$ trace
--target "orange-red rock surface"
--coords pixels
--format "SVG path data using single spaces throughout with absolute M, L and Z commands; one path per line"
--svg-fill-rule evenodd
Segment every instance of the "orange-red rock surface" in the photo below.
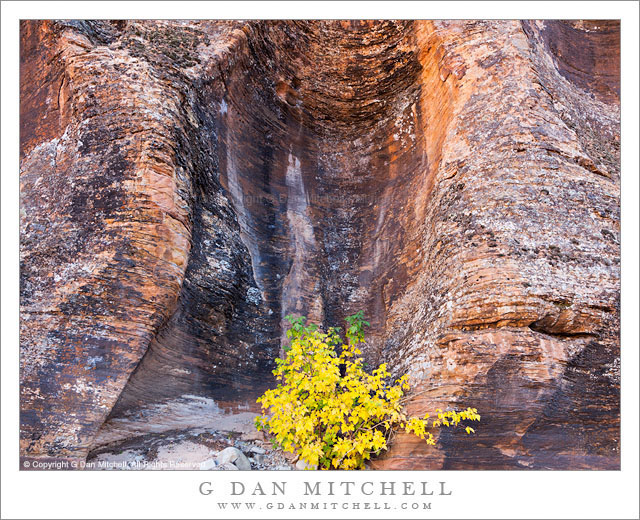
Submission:
M 411 377 L 414 413 L 449 406 L 475 406 L 483 417 L 474 437 L 443 430 L 437 449 L 400 434 L 390 452 L 373 466 L 386 469 L 619 468 L 619 296 L 620 290 L 619 23 L 611 21 L 250 21 L 23 21 L 21 27 L 21 455 L 85 458 L 92 449 L 135 435 L 198 425 L 198 418 L 213 412 L 197 402 L 215 402 L 222 410 L 255 411 L 255 398 L 270 383 L 287 313 L 304 314 L 327 326 L 339 325 L 343 317 L 363 308 L 372 325 L 366 357 Z

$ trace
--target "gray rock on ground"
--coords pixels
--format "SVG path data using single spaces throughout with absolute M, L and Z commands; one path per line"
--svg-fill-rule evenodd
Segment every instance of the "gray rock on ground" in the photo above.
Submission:
M 218 454 L 217 461 L 220 465 L 227 463 L 233 464 L 240 470 L 246 471 L 251 470 L 251 466 L 249 461 L 245 455 L 238 449 L 234 447 L 227 447 Z
M 202 470 L 211 470 L 216 468 L 217 464 L 215 460 L 214 459 L 210 459 L 200 463 L 199 469 Z

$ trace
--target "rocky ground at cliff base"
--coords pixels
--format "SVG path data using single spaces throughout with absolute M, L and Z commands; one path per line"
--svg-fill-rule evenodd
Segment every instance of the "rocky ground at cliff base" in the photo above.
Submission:
M 87 459 L 87 469 L 94 470 L 227 470 L 292 470 L 297 468 L 293 463 L 295 455 L 274 449 L 260 432 L 242 435 L 205 428 L 184 429 L 144 435 L 105 446 L 93 451 Z

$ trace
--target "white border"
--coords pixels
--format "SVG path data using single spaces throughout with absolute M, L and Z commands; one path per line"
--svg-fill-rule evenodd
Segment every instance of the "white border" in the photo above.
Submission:
M 225 514 L 214 508 L 229 479 L 266 482 L 287 480 L 292 487 L 297 479 L 340 480 L 446 481 L 454 496 L 432 498 L 432 511 L 415 513 L 420 518 L 638 518 L 638 235 L 638 4 L 634 2 L 230 2 L 2 2 L 2 238 L 1 261 L 2 303 L 2 518 L 220 518 Z M 622 471 L 614 472 L 387 472 L 312 474 L 290 473 L 165 472 L 157 473 L 120 472 L 18 472 L 18 236 L 18 52 L 18 19 L 23 18 L 349 18 L 461 18 L 622 18 L 622 346 Z M 260 518 L 332 517 L 373 518 L 408 517 L 413 513 L 401 511 L 296 511 L 260 510 Z M 212 497 L 199 496 L 197 489 L 202 480 L 211 480 L 218 493 Z M 231 517 L 248 517 L 245 510 Z

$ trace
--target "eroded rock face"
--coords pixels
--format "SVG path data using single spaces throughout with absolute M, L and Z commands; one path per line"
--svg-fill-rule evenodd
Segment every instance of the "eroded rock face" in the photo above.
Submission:
M 326 326 L 339 325 L 343 317 L 363 308 L 372 325 L 366 356 L 371 363 L 387 361 L 396 373 L 410 373 L 414 396 L 409 409 L 417 413 L 453 405 L 476 406 L 484 418 L 474 438 L 442 431 L 437 450 L 404 435 L 375 467 L 393 469 L 619 468 L 619 26 L 614 22 L 457 21 L 105 22 L 26 22 L 22 24 L 21 99 L 21 284 L 22 456 L 86 457 L 91 449 L 146 433 L 208 425 L 208 412 L 192 403 L 213 399 L 216 412 L 255 413 L 255 398 L 270 384 L 287 314 L 303 314 Z

